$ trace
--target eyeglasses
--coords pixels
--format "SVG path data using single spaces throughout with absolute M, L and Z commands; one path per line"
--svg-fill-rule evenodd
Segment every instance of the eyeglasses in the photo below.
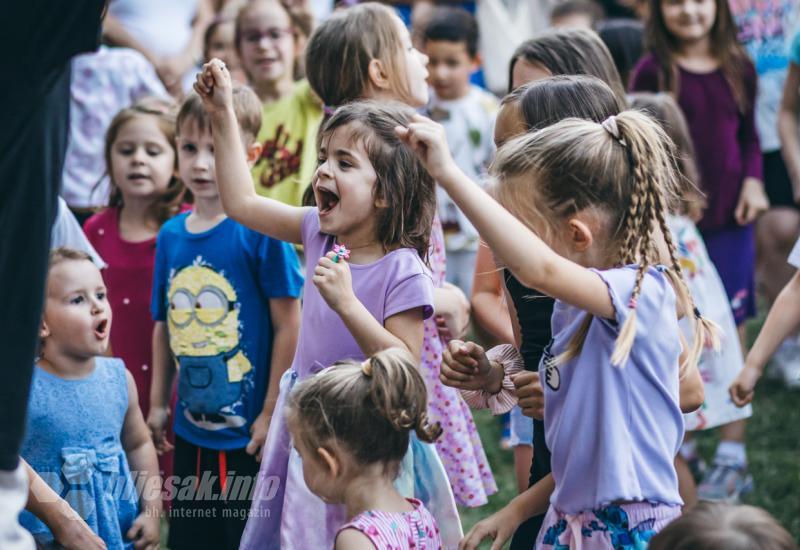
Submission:
M 234 307 L 234 303 L 228 300 L 224 293 L 217 287 L 206 286 L 195 296 L 186 289 L 180 289 L 175 292 L 170 300 L 169 318 L 176 327 L 182 328 L 188 326 L 194 318 L 203 326 L 214 326 L 220 324 Z
M 293 30 L 290 28 L 270 28 L 263 31 L 264 32 L 255 30 L 243 32 L 242 37 L 245 42 L 252 44 L 259 44 L 262 40 L 266 40 L 271 43 L 279 42 L 284 36 L 290 36 L 294 34 Z

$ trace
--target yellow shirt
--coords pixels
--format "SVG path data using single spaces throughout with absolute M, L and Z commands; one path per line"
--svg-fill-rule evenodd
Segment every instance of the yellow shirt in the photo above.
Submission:
M 316 165 L 316 140 L 319 127 L 323 117 L 322 105 L 313 93 L 306 79 L 296 83 L 291 93 L 282 99 L 264 105 L 261 130 L 258 136 L 258 142 L 262 144 L 263 150 L 252 171 L 255 187 L 260 195 L 275 199 L 287 204 L 299 206 L 306 187 L 310 184 Z

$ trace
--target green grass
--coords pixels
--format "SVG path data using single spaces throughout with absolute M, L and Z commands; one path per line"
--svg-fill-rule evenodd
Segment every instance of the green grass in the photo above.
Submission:
M 754 479 L 754 491 L 744 498 L 744 502 L 766 509 L 800 542 L 800 392 L 787 390 L 781 384 L 764 378 L 758 385 L 753 406 L 754 412 L 747 429 L 747 448 L 749 467 Z M 460 508 L 465 533 L 477 522 L 495 512 L 516 495 L 512 452 L 503 450 L 499 448 L 500 429 L 497 419 L 483 411 L 476 411 L 474 417 L 483 441 L 499 490 L 484 507 L 473 509 Z M 700 453 L 708 460 L 712 458 L 718 438 L 717 431 L 712 430 L 697 433 Z M 748 331 L 751 342 L 760 328 L 763 318 L 751 323 Z

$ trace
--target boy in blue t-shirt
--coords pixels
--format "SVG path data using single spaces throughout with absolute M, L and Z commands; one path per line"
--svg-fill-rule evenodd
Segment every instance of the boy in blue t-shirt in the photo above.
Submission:
M 463 9 L 454 7 L 440 7 L 435 9 L 424 31 L 424 50 L 429 59 L 428 70 L 430 74 L 431 93 L 428 108 L 431 117 L 444 127 L 451 153 L 461 170 L 476 183 L 480 184 L 494 156 L 495 148 L 493 139 L 495 118 L 499 107 L 497 99 L 490 93 L 470 83 L 470 75 L 480 67 L 480 57 L 478 53 L 478 28 L 475 18 Z M 441 187 L 437 187 L 438 212 L 443 226 L 447 259 L 447 281 L 459 287 L 466 295 L 470 296 L 479 241 L 478 232 Z
M 258 463 L 277 398 L 279 378 L 292 362 L 299 329 L 302 276 L 294 247 L 251 230 L 224 215 L 217 188 L 210 120 L 197 94 L 188 95 L 177 116 L 178 172 L 195 199 L 193 211 L 178 215 L 164 225 L 158 234 L 151 309 L 155 322 L 153 339 L 154 367 L 148 423 L 159 451 L 168 448 L 163 432 L 176 368 L 179 373 L 174 427 L 175 437 L 174 480 L 166 482 L 167 499 L 172 498 L 168 547 L 172 549 L 237 548 L 249 511 L 251 491 L 259 468 Z M 234 89 L 234 105 L 242 139 L 251 162 L 259 157 L 260 147 L 255 141 L 261 124 L 261 105 L 255 93 L 245 86 Z

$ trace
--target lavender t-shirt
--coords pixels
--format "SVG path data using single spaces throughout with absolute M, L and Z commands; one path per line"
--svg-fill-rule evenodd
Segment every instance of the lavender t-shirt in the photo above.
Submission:
M 540 372 L 545 392 L 545 431 L 552 455 L 551 464 L 556 487 L 550 502 L 559 511 L 570 514 L 594 509 L 618 501 L 644 501 L 682 505 L 673 461 L 683 437 L 684 423 L 679 406 L 679 357 L 681 349 L 674 291 L 665 275 L 653 267 L 647 271 L 637 303 L 636 335 L 630 357 L 621 369 L 612 365 L 610 360 L 619 331 L 630 312 L 627 306 L 634 286 L 636 267 L 631 266 L 596 272 L 605 282 L 615 310 L 615 319 L 593 319 L 579 357 L 559 366 L 550 366 L 552 358 L 563 352 L 581 325 L 586 312 L 557 300 L 552 318 L 553 339 L 543 355 Z
M 301 379 L 326 367 L 339 360 L 348 359 L 364 360 L 364 355 L 342 320 L 327 304 L 313 283 L 314 270 L 319 259 L 332 249 L 335 237 L 320 232 L 319 216 L 316 208 L 307 212 L 302 223 L 302 236 L 306 260 L 306 283 L 303 298 L 303 312 L 298 343 L 292 367 Z M 414 249 L 402 248 L 390 252 L 377 261 L 367 264 L 349 263 L 355 295 L 379 323 L 384 324 L 386 319 L 396 314 L 419 307 L 423 307 L 424 319 L 433 314 L 433 282 L 429 271 Z

